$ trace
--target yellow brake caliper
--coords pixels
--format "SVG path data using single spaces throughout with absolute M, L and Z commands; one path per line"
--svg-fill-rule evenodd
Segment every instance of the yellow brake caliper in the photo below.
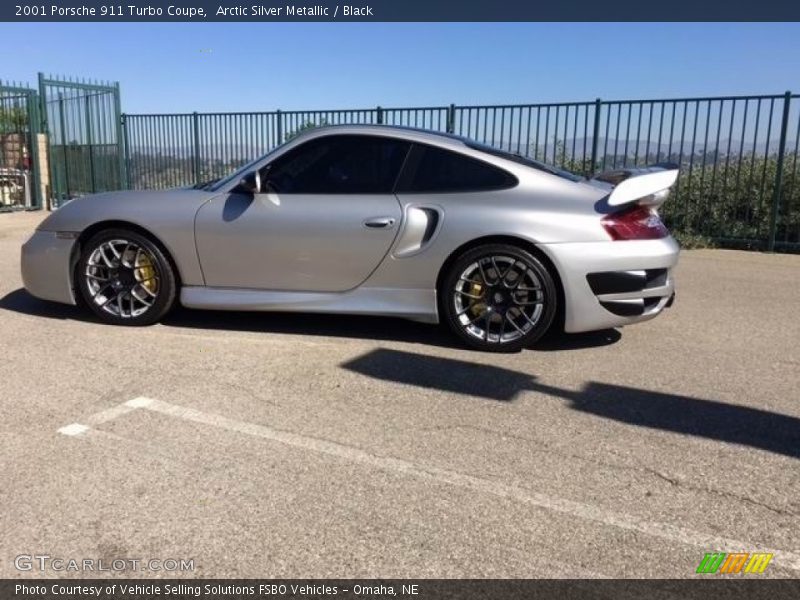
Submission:
M 142 251 L 137 268 L 138 279 L 142 284 L 151 294 L 156 294 L 157 282 L 155 278 L 155 269 L 149 256 Z
M 474 318 L 484 313 L 486 309 L 486 305 L 482 300 L 474 298 L 470 298 L 470 302 L 469 311 Z M 470 293 L 471 296 L 481 296 L 484 287 L 481 283 L 471 282 Z

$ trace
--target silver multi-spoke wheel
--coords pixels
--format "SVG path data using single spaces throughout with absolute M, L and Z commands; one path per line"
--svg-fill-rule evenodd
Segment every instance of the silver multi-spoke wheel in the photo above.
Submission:
M 84 274 L 86 287 L 93 303 L 101 310 L 115 317 L 126 319 L 136 318 L 144 314 L 152 307 L 158 296 L 160 284 L 160 275 L 158 269 L 158 262 L 151 252 L 141 244 L 129 239 L 117 238 L 104 241 L 95 247 L 86 261 Z
M 524 261 L 514 256 L 495 254 L 479 257 L 461 272 L 455 284 L 452 295 L 455 316 L 463 329 L 469 336 L 488 344 L 506 344 L 519 340 L 531 332 L 538 324 L 542 316 L 545 298 L 542 281 L 532 267 Z

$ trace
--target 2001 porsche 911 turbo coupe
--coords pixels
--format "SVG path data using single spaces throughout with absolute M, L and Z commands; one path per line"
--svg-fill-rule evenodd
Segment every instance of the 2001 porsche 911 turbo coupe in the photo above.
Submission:
M 652 318 L 673 301 L 673 270 L 680 249 L 656 213 L 679 174 L 671 165 L 610 171 L 588 180 L 550 166 L 456 136 L 400 127 L 355 125 L 311 129 L 227 177 L 188 189 L 112 192 L 74 199 L 47 217 L 22 248 L 22 272 L 25 288 L 40 299 L 87 306 L 104 322 L 145 326 L 161 319 L 177 301 L 190 308 L 317 312 L 396 316 L 432 323 L 443 321 L 468 345 L 490 351 L 514 351 L 539 339 L 556 321 L 571 333 L 626 325 Z

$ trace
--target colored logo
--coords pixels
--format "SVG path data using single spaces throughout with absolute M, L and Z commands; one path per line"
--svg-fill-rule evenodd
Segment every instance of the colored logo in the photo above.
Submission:
M 697 573 L 706 574 L 714 574 L 763 573 L 773 558 L 773 553 L 730 553 L 718 552 L 716 553 L 706 553 L 703 558 L 696 571 Z

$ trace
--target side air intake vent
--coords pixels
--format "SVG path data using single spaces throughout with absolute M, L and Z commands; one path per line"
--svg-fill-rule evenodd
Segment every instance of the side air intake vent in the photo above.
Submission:
M 432 207 L 411 206 L 407 210 L 405 224 L 400 234 L 394 253 L 394 257 L 402 257 L 414 254 L 422 250 L 435 236 L 438 231 L 441 218 L 439 210 Z

